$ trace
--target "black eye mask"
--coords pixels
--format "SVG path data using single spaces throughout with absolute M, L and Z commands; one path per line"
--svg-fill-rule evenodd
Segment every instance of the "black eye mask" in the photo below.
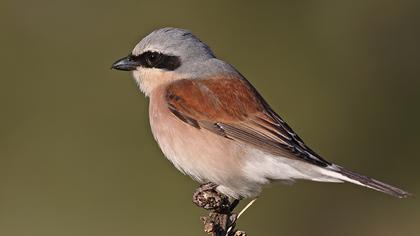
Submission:
M 131 55 L 130 54 L 129 59 L 130 59 L 137 62 L 140 66 L 147 68 L 157 68 L 172 71 L 179 67 L 181 65 L 181 61 L 179 57 L 175 56 L 166 55 L 158 52 L 148 51 L 147 51 L 137 56 Z
M 128 56 L 120 59 L 115 62 L 111 67 L 118 70 L 131 71 L 136 70 L 137 67 L 152 68 L 157 68 L 169 71 L 172 71 L 176 69 L 181 66 L 181 59 L 177 56 L 173 56 L 164 54 L 157 52 L 152 51 L 148 51 L 136 56 L 131 54 Z

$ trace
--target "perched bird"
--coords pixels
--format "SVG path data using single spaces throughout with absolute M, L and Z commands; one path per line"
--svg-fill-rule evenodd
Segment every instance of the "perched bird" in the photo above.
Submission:
M 256 89 L 230 64 L 217 58 L 208 46 L 187 30 L 175 28 L 163 28 L 154 31 L 141 40 L 128 56 L 116 61 L 111 67 L 115 69 L 133 72 L 134 78 L 142 92 L 150 98 L 149 115 L 151 130 L 163 153 L 179 170 L 201 183 L 210 182 L 217 185 L 217 191 L 234 199 L 238 199 L 258 196 L 265 184 L 277 181 L 292 181 L 302 179 L 324 182 L 349 182 L 383 192 L 401 198 L 408 196 L 408 192 L 374 179 L 358 174 L 326 160 L 308 147 L 302 140 L 268 104 Z

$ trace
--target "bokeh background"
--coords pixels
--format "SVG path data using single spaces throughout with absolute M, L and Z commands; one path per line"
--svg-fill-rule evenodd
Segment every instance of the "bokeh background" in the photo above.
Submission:
M 191 194 L 198 185 L 181 174 L 164 158 L 150 133 L 147 111 L 148 101 L 137 89 L 129 73 L 109 70 L 111 63 L 128 53 L 137 42 L 152 30 L 164 26 L 188 28 L 211 46 L 217 55 L 235 65 L 255 86 L 310 146 L 328 159 L 350 168 L 402 187 L 414 193 L 414 197 L 402 200 L 348 184 L 327 184 L 302 181 L 292 187 L 278 186 L 267 188 L 256 203 L 240 221 L 239 226 L 251 236 L 269 235 L 414 236 L 420 234 L 420 158 L 419 154 L 420 112 L 420 6 L 419 1 L 280 1 L 252 3 L 240 1 L 125 1 L 75 0 L 70 1 L 28 0 L 0 0 L 0 68 L 0 236 L 66 236 L 205 235 L 198 217 L 206 212 L 191 204 Z

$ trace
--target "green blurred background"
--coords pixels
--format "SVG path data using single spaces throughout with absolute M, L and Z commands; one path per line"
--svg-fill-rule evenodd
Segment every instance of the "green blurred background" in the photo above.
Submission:
M 188 28 L 212 47 L 217 55 L 235 65 L 255 86 L 310 146 L 328 159 L 350 168 L 402 187 L 416 194 L 420 192 L 419 152 L 420 88 L 419 68 L 420 58 L 420 1 L 287 1 L 252 4 L 241 1 L 212 1 L 208 3 L 196 1 L 111 1 L 89 0 L 58 1 L 0 0 L 1 51 L 0 108 L 0 236 L 66 236 L 205 235 L 198 217 L 206 212 L 191 204 L 191 194 L 198 185 L 181 174 L 164 158 L 150 133 L 147 111 L 147 100 L 137 89 L 130 74 L 109 70 L 111 63 L 128 53 L 140 39 L 154 29 L 165 26 Z M 327 184 L 302 181 L 292 187 L 278 186 L 267 188 L 257 202 L 240 221 L 239 226 L 251 235 L 373 236 L 420 235 L 420 199 L 416 196 L 402 200 L 349 184 Z

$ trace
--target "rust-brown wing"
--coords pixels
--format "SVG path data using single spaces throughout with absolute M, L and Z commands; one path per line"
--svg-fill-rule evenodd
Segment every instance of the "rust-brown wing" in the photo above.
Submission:
M 172 113 L 181 120 L 198 129 L 206 129 L 224 137 L 251 145 L 263 151 L 271 154 L 305 161 L 320 166 L 326 166 L 330 164 L 306 146 L 300 138 L 293 131 L 268 105 L 247 80 L 233 76 L 224 76 L 219 78 L 199 79 L 187 79 L 177 81 L 168 86 L 165 94 L 168 107 Z

